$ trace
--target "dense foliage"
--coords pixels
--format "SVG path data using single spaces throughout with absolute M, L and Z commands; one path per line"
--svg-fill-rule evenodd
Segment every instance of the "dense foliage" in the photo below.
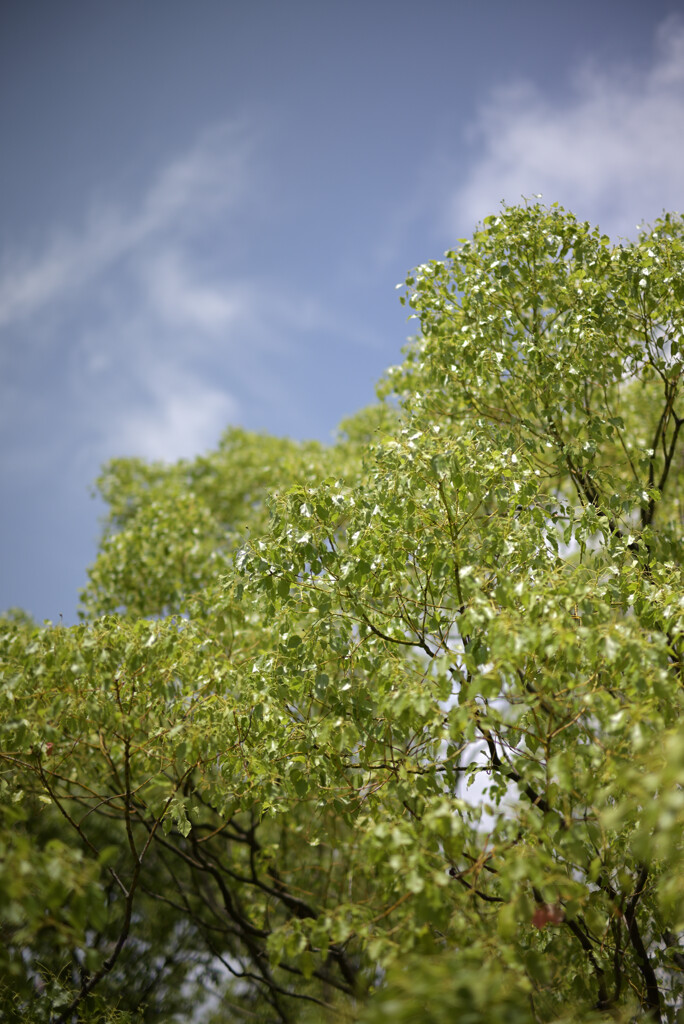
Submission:
M 425 1022 L 675 1021 L 681 1009 L 684 968 L 684 607 L 681 425 L 684 421 L 684 221 L 667 215 L 635 243 L 615 244 L 560 208 L 528 204 L 488 218 L 472 239 L 407 278 L 405 301 L 421 335 L 379 386 L 380 405 L 343 424 L 337 445 L 326 448 L 228 430 L 216 454 L 169 466 L 122 459 L 107 466 L 99 484 L 110 511 L 77 628 L 35 627 L 19 615 L 2 622 L 0 713 L 0 1004 L 6 1019 L 40 1022 L 102 1021 Z

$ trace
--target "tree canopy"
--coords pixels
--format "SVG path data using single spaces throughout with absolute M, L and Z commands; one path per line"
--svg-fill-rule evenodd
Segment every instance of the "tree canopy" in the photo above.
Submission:
M 683 515 L 684 219 L 667 214 L 633 242 L 616 243 L 561 208 L 531 202 L 486 218 L 474 237 L 409 275 L 402 298 L 420 333 L 378 387 L 379 404 L 343 423 L 335 445 L 303 444 L 230 429 L 214 453 L 170 466 L 124 458 L 106 465 L 98 484 L 109 510 L 78 627 L 36 626 L 19 614 L 3 619 L 0 640 L 0 1006 L 6 1019 L 38 1022 L 426 1022 L 675 1021 L 681 1011 L 684 969 L 684 642 Z

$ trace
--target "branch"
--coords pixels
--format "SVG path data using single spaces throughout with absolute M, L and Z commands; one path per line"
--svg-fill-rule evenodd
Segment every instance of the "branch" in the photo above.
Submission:
M 656 1021 L 661 1021 L 660 995 L 657 977 L 650 961 L 639 930 L 636 915 L 637 904 L 644 890 L 648 877 L 648 869 L 646 865 L 642 865 L 632 896 L 628 899 L 625 908 L 625 919 L 627 923 L 630 940 L 637 956 L 637 963 L 646 985 L 646 999 L 644 1005 L 649 1008 L 652 1019 Z

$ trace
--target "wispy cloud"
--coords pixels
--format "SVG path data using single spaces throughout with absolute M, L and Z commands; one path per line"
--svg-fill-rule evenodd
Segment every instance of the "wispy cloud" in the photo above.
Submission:
M 40 250 L 21 255 L 5 252 L 0 260 L 0 360 L 0 429 L 15 442 L 0 452 L 2 467 L 34 476 L 46 474 L 51 466 L 73 464 L 74 477 L 90 480 L 103 460 L 121 453 L 171 461 L 212 447 L 227 424 L 243 420 L 247 409 L 253 425 L 261 426 L 296 406 L 287 367 L 304 351 L 338 338 L 349 326 L 293 281 L 267 279 L 252 263 L 242 264 L 241 249 L 256 246 L 255 226 L 249 217 L 264 198 L 260 192 L 263 160 L 254 132 L 225 124 L 204 132 L 188 150 L 170 159 L 141 194 L 91 206 L 80 226 L 53 232 Z M 57 427 L 44 431 L 42 421 Z
M 226 347 L 226 340 L 253 317 L 250 288 L 199 258 L 208 232 L 224 226 L 254 191 L 254 148 L 252 135 L 233 124 L 215 126 L 159 170 L 142 196 L 91 206 L 80 228 L 54 230 L 40 251 L 21 254 L 5 252 L 0 261 L 0 329 L 3 335 L 3 378 L 0 382 L 4 429 L 17 437 L 11 464 L 32 467 L 71 459 L 77 474 L 93 475 L 101 461 L 117 453 L 172 460 L 214 445 L 222 429 L 240 414 L 231 379 L 224 381 L 197 357 Z M 40 431 L 40 419 L 58 424 L 58 430 Z
M 202 334 L 214 335 L 224 333 L 248 313 L 248 301 L 243 288 L 230 282 L 213 282 L 204 278 L 200 279 L 188 262 L 187 256 L 177 249 L 169 247 L 155 254 L 143 263 L 140 276 L 146 285 L 146 300 L 150 308 L 161 321 L 180 329 L 193 329 Z
M 517 82 L 492 94 L 474 119 L 471 141 L 475 158 L 469 164 L 467 176 L 451 197 L 449 220 L 459 234 L 470 231 L 474 222 L 497 209 L 501 200 L 516 202 L 521 196 L 542 193 L 546 201 L 560 201 L 582 217 L 593 219 L 612 234 L 635 235 L 635 224 L 653 219 L 664 209 L 683 209 L 682 167 L 684 163 L 684 20 L 675 14 L 662 23 L 656 35 L 651 66 L 642 71 L 627 66 L 599 67 L 587 62 L 569 83 L 565 102 L 552 101 L 530 82 Z
M 41 254 L 4 253 L 0 268 L 0 327 L 36 313 L 48 304 L 85 288 L 92 279 L 106 271 L 118 261 L 150 243 L 162 244 L 171 235 L 175 237 L 197 230 L 209 216 L 235 205 L 245 192 L 251 145 L 245 131 L 230 124 L 216 127 L 202 135 L 193 147 L 163 168 L 138 205 L 113 204 L 93 206 L 81 231 L 56 230 Z
M 111 439 L 115 439 L 119 455 L 133 454 L 147 459 L 158 460 L 189 458 L 207 449 L 214 444 L 226 425 L 235 419 L 238 412 L 237 402 L 223 390 L 194 375 L 183 374 L 158 367 L 151 378 L 146 401 L 113 417 L 108 432 Z

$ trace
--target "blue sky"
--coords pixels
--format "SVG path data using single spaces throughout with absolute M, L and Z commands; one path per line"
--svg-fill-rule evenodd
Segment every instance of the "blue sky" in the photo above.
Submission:
M 371 2 L 126 0 L 105 4 L 67 0 L 8 0 L 0 6 L 0 470 L 0 609 L 19 604 L 40 619 L 75 621 L 78 593 L 96 549 L 100 508 L 89 492 L 104 459 L 126 454 L 171 460 L 211 449 L 227 424 L 329 441 L 340 419 L 373 400 L 375 382 L 411 334 L 394 287 L 410 268 L 443 252 L 504 200 L 540 192 L 615 235 L 634 235 L 637 223 L 684 206 L 684 5 L 680 2 L 489 0 L 378 0 Z

